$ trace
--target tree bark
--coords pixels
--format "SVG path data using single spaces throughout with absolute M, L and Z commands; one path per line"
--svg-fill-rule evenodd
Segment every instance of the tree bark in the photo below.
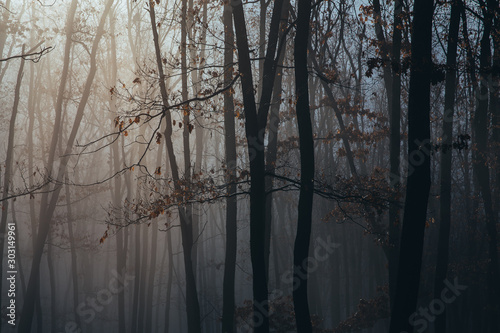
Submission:
M 294 266 L 293 275 L 294 279 L 293 294 L 293 299 L 297 329 L 298 333 L 312 332 L 312 328 L 308 300 L 307 288 L 308 280 L 308 258 L 311 230 L 314 187 L 314 146 L 309 103 L 309 85 L 307 64 L 308 60 L 308 52 L 309 27 L 311 12 L 311 0 L 299 0 L 294 47 L 296 94 L 297 98 L 296 111 L 299 134 L 301 171 L 300 176 L 300 190 L 298 210 L 297 232 L 294 247 Z
M 253 276 L 253 304 L 254 316 L 253 320 L 255 332 L 269 332 L 268 291 L 266 274 L 265 255 L 265 176 L 264 139 L 268 115 L 274 82 L 276 69 L 275 52 L 276 54 L 280 18 L 283 0 L 277 0 L 274 5 L 269 34 L 267 51 L 264 63 L 263 84 L 258 113 L 255 99 L 250 56 L 243 4 L 239 1 L 233 4 L 233 16 L 238 52 L 238 63 L 242 86 L 245 117 L 245 128 L 249 154 L 251 183 L 250 188 L 250 247 Z
M 418 296 L 428 198 L 431 181 L 430 174 L 430 85 L 432 70 L 431 47 L 432 34 L 433 0 L 415 1 L 412 31 L 410 83 L 408 113 L 408 170 L 406 194 L 398 269 L 398 278 L 390 325 L 390 333 L 397 333 L 404 331 L 412 332 L 413 328 L 410 324 L 409 319 L 416 308 Z

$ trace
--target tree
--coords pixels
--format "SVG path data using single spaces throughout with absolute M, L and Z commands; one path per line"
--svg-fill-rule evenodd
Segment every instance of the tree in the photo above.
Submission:
M 238 63 L 241 79 L 245 119 L 245 126 L 250 166 L 250 245 L 253 276 L 253 302 L 255 332 L 269 332 L 268 305 L 268 294 L 265 252 L 264 248 L 265 242 L 265 174 L 264 139 L 276 69 L 275 52 L 276 54 L 280 16 L 283 0 L 277 0 L 274 5 L 269 34 L 267 50 L 264 65 L 262 92 L 260 98 L 259 109 L 257 110 L 255 99 L 248 41 L 243 5 L 241 1 L 233 2 L 233 15 L 238 53 Z
M 181 229 L 184 262 L 186 278 L 186 308 L 188 319 L 188 332 L 192 333 L 200 331 L 200 309 L 197 292 L 193 263 L 192 259 L 193 241 L 192 215 L 188 214 L 188 210 L 184 207 L 178 206 Z M 180 178 L 172 141 L 172 120 L 169 108 L 168 95 L 165 83 L 165 75 L 164 75 L 160 48 L 154 7 L 156 2 L 150 0 L 149 5 L 149 10 L 154 42 L 156 60 L 159 77 L 159 83 L 163 106 L 162 119 L 164 118 L 166 125 L 164 135 L 168 158 L 174 184 L 175 191 L 182 192 Z M 186 0 L 184 0 L 182 12 L 185 12 Z M 187 178 L 187 172 L 189 172 L 189 167 L 185 170 Z M 188 158 L 184 163 L 190 163 Z M 188 128 L 188 121 L 184 126 Z M 187 148 L 185 143 L 184 149 Z
M 299 0 L 294 47 L 296 93 L 297 97 L 296 112 L 299 132 L 301 173 L 300 174 L 300 192 L 298 210 L 297 232 L 294 247 L 294 287 L 293 298 L 297 328 L 297 332 L 312 332 L 307 293 L 308 277 L 308 257 L 311 231 L 314 187 L 314 151 L 313 136 L 309 103 L 308 68 L 308 45 L 311 10 L 311 0 Z
M 447 50 L 445 100 L 442 130 L 442 145 L 441 158 L 440 181 L 440 212 L 438 250 L 437 254 L 436 271 L 434 282 L 434 297 L 439 298 L 445 286 L 444 282 L 447 276 L 449 253 L 449 239 L 451 223 L 451 188 L 452 166 L 452 148 L 454 109 L 456 87 L 457 57 L 458 39 L 460 24 L 460 15 L 462 8 L 461 0 L 455 0 L 452 4 L 451 11 Z M 442 314 L 436 318 L 436 330 L 440 332 L 446 332 L 446 315 Z
M 222 332 L 233 332 L 235 327 L 234 317 L 235 307 L 235 277 L 237 246 L 237 218 L 236 175 L 237 159 L 235 129 L 235 121 L 233 92 L 229 90 L 224 93 L 224 117 L 225 139 L 225 155 L 227 166 L 227 173 L 226 180 L 228 184 L 227 188 L 226 227 L 226 249 L 224 262 L 223 299 Z M 231 82 L 233 78 L 233 64 L 234 34 L 232 20 L 232 8 L 228 2 L 224 4 L 223 22 L 224 20 L 224 85 L 228 86 Z
M 413 330 L 408 319 L 415 310 L 418 296 L 422 258 L 424 234 L 427 211 L 427 204 L 431 182 L 430 173 L 430 154 L 431 150 L 430 139 L 430 89 L 432 70 L 431 48 L 432 32 L 432 21 L 434 6 L 433 0 L 415 2 L 413 14 L 411 52 L 410 85 L 408 108 L 408 166 L 413 168 L 408 170 L 406 193 L 399 259 L 396 292 L 391 316 L 390 333 Z
M 488 253 L 489 259 L 487 281 L 489 291 L 488 300 L 488 306 L 489 324 L 492 331 L 499 331 L 498 313 L 500 312 L 499 303 L 500 289 L 497 282 L 500 278 L 497 243 L 497 218 L 494 216 L 499 214 L 493 210 L 493 203 L 488 166 L 488 142 L 489 136 L 488 125 L 489 119 L 488 110 L 489 102 L 492 103 L 489 99 L 491 79 L 491 74 L 492 56 L 490 39 L 493 27 L 493 22 L 498 6 L 498 1 L 489 1 L 486 3 L 482 2 L 483 22 L 483 34 L 480 42 L 478 91 L 476 93 L 476 108 L 473 123 L 476 145 L 473 164 L 473 169 L 483 201 L 488 239 Z

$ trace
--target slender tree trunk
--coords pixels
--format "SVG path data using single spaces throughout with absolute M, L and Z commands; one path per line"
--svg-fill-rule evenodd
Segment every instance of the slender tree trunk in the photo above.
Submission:
M 134 280 L 134 288 L 132 310 L 132 332 L 141 332 L 138 329 L 138 320 L 139 304 L 140 282 L 141 253 L 140 248 L 141 241 L 140 240 L 141 226 L 136 224 L 135 229 L 135 237 L 134 241 L 135 255 L 135 267 L 136 277 Z
M 115 29 L 116 13 L 116 6 L 110 14 L 110 39 L 111 45 L 110 49 L 111 55 L 110 54 L 111 72 L 110 85 L 115 86 L 117 79 L 117 71 L 118 69 L 117 62 Z M 124 230 L 121 228 L 116 231 L 116 249 L 117 247 L 116 264 L 117 272 L 122 275 L 125 270 L 127 253 L 126 254 L 125 238 L 126 236 Z M 118 327 L 120 332 L 126 332 L 125 317 L 125 292 L 121 291 L 118 295 Z M 122 200 L 123 196 L 122 191 L 122 182 L 121 177 L 114 177 L 114 186 L 112 194 L 114 208 L 119 210 L 122 205 Z M 113 158 L 113 169 L 115 172 L 120 169 L 120 156 L 118 144 L 116 143 L 112 145 L 111 151 Z M 116 103 L 111 95 L 109 101 L 110 110 L 113 115 L 116 114 Z M 121 214 L 117 217 L 120 218 Z
M 443 119 L 442 140 L 440 180 L 440 219 L 436 269 L 434 284 L 434 297 L 438 299 L 441 295 L 442 291 L 445 287 L 444 282 L 447 276 L 449 252 L 449 242 L 451 219 L 451 181 L 452 159 L 452 148 L 453 126 L 457 63 L 456 59 L 458 42 L 458 37 L 460 24 L 461 0 L 455 0 L 452 4 L 451 11 L 450 24 L 448 37 L 445 92 L 445 102 Z M 437 332 L 446 332 L 446 311 L 440 315 L 436 317 L 435 328 Z
M 271 110 L 269 118 L 269 128 L 267 152 L 265 157 L 266 161 L 266 172 L 267 176 L 265 181 L 266 191 L 266 209 L 265 213 L 266 217 L 265 242 L 265 252 L 267 279 L 269 282 L 269 260 L 271 243 L 272 225 L 272 210 L 273 196 L 272 191 L 274 182 L 272 176 L 275 172 L 277 158 L 278 142 L 279 116 L 279 112 L 281 104 L 282 92 L 282 76 L 283 72 L 282 67 L 285 55 L 284 49 L 278 56 L 278 61 L 271 105 Z M 290 9 L 290 4 L 288 0 L 284 0 L 282 11 L 278 44 L 285 43 L 284 38 L 284 33 L 287 29 L 287 25 Z M 274 268 L 279 269 L 276 265 Z
M 493 153 L 495 164 L 494 171 L 495 169 L 494 176 L 495 188 L 493 202 L 494 211 L 497 216 L 500 211 L 500 15 L 495 16 L 492 34 L 493 46 L 494 47 L 493 56 L 492 86 L 493 92 L 491 98 L 492 102 L 490 106 L 492 121 L 492 133 Z M 498 0 L 496 2 L 498 8 Z
M 170 318 L 171 291 L 172 287 L 172 274 L 174 269 L 173 264 L 173 254 L 172 243 L 171 230 L 167 230 L 167 240 L 168 262 L 167 284 L 166 297 L 165 320 L 165 333 L 168 333 L 170 328 L 169 322 Z
M 49 277 L 50 289 L 50 326 L 52 332 L 56 332 L 57 322 L 57 311 L 56 278 L 54 265 L 53 250 L 52 239 L 52 235 L 48 235 L 49 243 L 47 247 L 47 258 L 46 256 L 47 261 Z
M 146 311 L 146 315 L 145 332 L 152 332 L 153 314 L 153 296 L 155 280 L 156 268 L 157 247 L 158 235 L 158 224 L 152 224 L 151 247 L 150 253 L 149 278 L 147 284 Z M 161 146 L 159 146 L 157 154 L 157 159 L 156 164 L 161 166 L 162 160 L 162 156 L 163 150 Z
M 477 253 L 477 245 L 475 241 L 476 228 L 477 228 L 475 219 L 472 216 L 471 212 L 477 212 L 475 205 L 478 201 L 471 202 L 472 193 L 471 188 L 471 179 L 469 163 L 469 152 L 464 152 L 464 164 L 465 168 L 464 177 L 465 186 L 466 204 L 465 206 L 469 223 L 468 228 L 470 236 L 469 241 L 469 254 L 474 257 Z M 478 81 L 476 75 L 476 61 L 470 44 L 468 27 L 465 6 L 462 6 L 461 14 L 462 22 L 462 34 L 465 45 L 467 57 L 466 57 L 468 68 L 468 72 L 472 87 L 469 90 L 469 95 L 473 96 L 472 90 L 478 88 Z M 468 130 L 470 115 L 468 114 L 465 125 Z
M 226 239 L 225 260 L 223 286 L 223 299 L 222 332 L 225 333 L 235 332 L 234 314 L 235 310 L 235 276 L 237 245 L 237 220 L 236 175 L 237 159 L 235 129 L 235 119 L 233 95 L 233 91 L 230 89 L 224 93 L 224 117 L 225 139 L 225 156 L 227 168 L 226 179 L 227 185 L 226 214 Z M 225 3 L 223 17 L 225 34 L 224 65 L 224 85 L 228 86 L 231 82 L 233 78 L 233 62 L 234 36 L 232 20 L 232 9 L 229 3 Z
M 155 282 L 156 264 L 157 243 L 158 229 L 156 224 L 152 224 L 151 249 L 150 251 L 151 253 L 149 269 L 149 278 L 147 284 L 147 296 L 145 305 L 146 307 L 145 332 L 153 332 L 152 328 L 153 318 L 153 294 Z
M 65 185 L 66 202 L 67 210 L 67 215 L 68 235 L 70 244 L 71 264 L 71 268 L 73 288 L 73 309 L 76 310 L 78 305 L 78 293 L 79 289 L 78 278 L 78 263 L 77 259 L 76 246 L 74 237 L 73 226 L 73 216 L 70 197 L 71 198 L 69 185 Z M 75 321 L 80 328 L 80 317 L 77 315 L 75 315 Z
M 188 333 L 196 333 L 201 331 L 200 310 L 195 279 L 192 257 L 193 241 L 192 218 L 188 213 L 185 207 L 178 206 L 181 229 L 181 233 L 186 279 L 186 307 L 188 323 Z M 156 59 L 159 76 L 159 83 L 163 106 L 163 117 L 165 118 L 166 126 L 164 134 L 168 157 L 175 191 L 180 193 L 182 190 L 180 182 L 178 167 L 172 141 L 172 120 L 169 108 L 168 95 L 166 88 L 161 55 L 154 8 L 154 2 L 150 0 L 150 17 L 154 43 Z
M 386 92 L 387 96 L 388 106 L 388 114 L 391 115 L 392 114 L 393 88 L 392 86 L 393 82 L 391 74 L 391 66 L 389 66 L 391 61 L 391 50 L 387 42 L 384 34 L 380 1 L 381 0 L 373 0 L 373 8 L 375 19 L 375 31 L 377 39 L 381 46 L 380 52 L 383 64 L 383 78 Z M 396 31 L 396 23 L 395 26 L 394 32 L 397 36 L 393 36 L 393 42 L 398 42 L 398 38 L 397 34 L 401 32 L 398 28 L 399 32 Z M 400 0 L 396 0 L 395 3 L 395 11 L 394 15 L 396 20 L 397 7 L 401 5 Z M 398 45 L 393 45 L 393 51 L 397 46 Z M 395 59 L 395 55 L 392 55 L 392 58 Z M 398 17 L 399 21 L 401 19 Z
M 416 308 L 418 296 L 423 248 L 423 244 L 429 191 L 431 182 L 430 173 L 430 84 L 432 68 L 431 49 L 432 32 L 433 0 L 423 0 L 415 3 L 412 31 L 410 86 L 408 112 L 409 121 L 408 126 L 408 168 L 407 185 L 398 269 L 398 277 L 390 327 L 390 333 L 398 333 L 405 330 L 411 332 L 414 328 L 410 325 L 409 318 Z
M 149 243 L 149 228 L 145 223 L 139 226 L 142 230 L 142 240 L 140 241 L 140 245 L 142 248 L 141 252 L 140 269 L 139 297 L 138 302 L 139 302 L 138 309 L 138 319 L 137 326 L 138 332 L 143 332 L 145 328 L 146 320 L 145 322 L 146 306 L 147 285 L 148 271 L 148 257 L 150 257 L 148 249 Z
M 299 0 L 296 28 L 296 35 L 294 44 L 295 76 L 297 101 L 296 110 L 299 134 L 301 171 L 300 175 L 300 192 L 298 210 L 297 232 L 294 247 L 294 275 L 293 298 L 297 328 L 298 333 L 312 332 L 311 320 L 309 310 L 307 290 L 308 276 L 308 257 L 311 231 L 314 188 L 314 146 L 309 101 L 309 85 L 307 64 L 308 60 L 307 50 L 308 52 L 309 27 L 311 12 L 311 0 Z
M 39 86 L 42 76 L 40 72 L 35 82 L 35 67 L 33 61 L 30 64 L 30 80 L 28 101 L 29 119 L 27 136 L 28 146 L 28 183 L 30 188 L 33 188 L 34 182 L 34 175 L 35 175 L 33 159 L 34 151 L 33 135 L 35 119 L 35 108 L 40 109 L 39 89 L 35 89 L 35 86 Z M 29 202 L 31 231 L 32 235 L 32 241 L 31 243 L 33 251 L 36 247 L 37 229 L 36 227 L 37 223 L 35 208 L 35 200 L 30 200 Z M 35 292 L 36 303 L 35 306 L 37 322 L 37 327 L 41 328 L 42 324 L 41 306 L 38 285 Z M 31 40 L 35 40 L 33 34 L 31 36 Z M 32 14 L 34 11 L 34 5 L 32 8 Z

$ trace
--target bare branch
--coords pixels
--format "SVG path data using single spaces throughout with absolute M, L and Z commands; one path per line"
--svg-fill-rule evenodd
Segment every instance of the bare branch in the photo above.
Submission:
M 32 61 L 36 63 L 40 60 L 42 56 L 50 52 L 55 48 L 51 46 L 47 47 L 46 47 L 37 52 L 33 52 L 37 47 L 43 43 L 44 42 L 40 42 L 40 43 L 29 51 L 27 53 L 8 57 L 6 58 L 0 59 L 0 62 L 4 62 L 13 59 L 17 58 L 21 58 L 24 60 Z

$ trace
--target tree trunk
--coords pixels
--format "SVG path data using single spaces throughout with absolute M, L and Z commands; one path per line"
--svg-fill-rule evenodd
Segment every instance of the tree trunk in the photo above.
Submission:
M 135 237 L 134 241 L 135 255 L 135 262 L 134 266 L 135 270 L 134 288 L 132 310 L 132 317 L 131 322 L 132 328 L 132 332 L 141 332 L 138 329 L 138 320 L 139 304 L 140 282 L 141 253 L 140 246 L 141 242 L 140 240 L 141 226 L 136 224 L 135 229 Z
M 484 29 L 480 45 L 480 52 L 479 59 L 480 63 L 479 74 L 479 93 L 476 94 L 476 108 L 473 123 L 476 145 L 475 149 L 473 166 L 474 172 L 483 201 L 486 223 L 486 228 L 488 236 L 488 256 L 489 256 L 487 281 L 488 287 L 488 319 L 491 332 L 499 332 L 498 316 L 499 306 L 499 289 L 498 282 L 500 278 L 498 263 L 497 234 L 496 220 L 493 208 L 493 204 L 489 173 L 488 148 L 488 117 L 488 104 L 489 86 L 491 78 L 491 51 L 490 36 L 492 29 L 492 25 L 494 8 L 489 8 L 485 12 L 485 16 L 483 21 Z
M 166 297 L 165 320 L 165 333 L 168 333 L 169 331 L 170 308 L 171 300 L 172 274 L 174 269 L 173 264 L 173 254 L 172 243 L 171 230 L 167 230 L 167 236 L 168 262 L 168 267 L 167 284 Z
M 410 325 L 409 318 L 416 308 L 418 296 L 428 198 L 431 181 L 430 174 L 430 156 L 431 152 L 430 141 L 430 84 L 432 68 L 431 49 L 432 32 L 433 0 L 415 1 L 412 33 L 410 83 L 408 113 L 408 170 L 406 194 L 398 269 L 398 278 L 390 326 L 390 333 L 398 333 L 405 330 L 411 332 L 414 328 Z
M 296 111 L 299 134 L 301 171 L 300 176 L 300 190 L 298 210 L 297 232 L 294 247 L 294 266 L 293 275 L 294 279 L 293 298 L 297 328 L 297 333 L 312 332 L 312 328 L 308 302 L 307 288 L 308 278 L 308 258 L 311 230 L 314 187 L 314 146 L 309 101 L 309 86 L 307 62 L 308 58 L 307 51 L 308 51 L 309 27 L 311 11 L 311 0 L 299 0 L 296 27 L 296 34 L 294 46 L 296 94 L 297 101 Z
M 68 235 L 70 244 L 71 264 L 71 268 L 73 288 L 73 309 L 77 310 L 78 302 L 78 293 L 79 289 L 78 278 L 78 263 L 77 259 L 76 246 L 74 237 L 73 226 L 73 216 L 71 206 L 69 185 L 65 185 L 66 202 L 67 210 L 67 215 Z M 75 321 L 80 328 L 80 317 L 75 314 Z
M 276 54 L 280 18 L 283 0 L 277 0 L 274 5 L 269 34 L 267 51 L 264 63 L 263 84 L 258 113 L 255 100 L 247 33 L 242 1 L 233 5 L 233 16 L 238 52 L 238 63 L 242 86 L 245 117 L 245 128 L 249 154 L 251 183 L 250 188 L 250 247 L 253 276 L 253 290 L 254 332 L 269 332 L 268 303 L 268 290 L 266 274 L 265 255 L 265 178 L 264 139 L 268 115 L 274 82 L 276 69 L 275 52 Z
M 201 331 L 200 314 L 200 310 L 194 273 L 192 258 L 193 238 L 191 217 L 184 207 L 178 206 L 181 229 L 181 233 L 186 279 L 186 307 L 188 323 L 188 333 L 195 333 Z M 158 69 L 160 90 L 163 104 L 163 117 L 165 118 L 166 126 L 164 134 L 168 157 L 175 191 L 180 193 L 182 189 L 180 182 L 178 168 L 174 151 L 172 139 L 172 120 L 169 108 L 168 95 L 166 88 L 158 36 L 154 7 L 154 2 L 150 0 L 150 16 L 154 42 L 156 59 Z
M 233 91 L 230 89 L 224 93 L 224 117 L 225 139 L 225 156 L 227 168 L 226 179 L 228 184 L 227 188 L 226 211 L 226 244 L 224 274 L 223 285 L 223 303 L 222 326 L 222 333 L 235 332 L 234 314 L 235 310 L 235 275 L 237 248 L 237 220 L 236 175 L 237 159 L 235 129 L 235 117 L 234 110 Z M 234 36 L 232 20 L 232 7 L 227 3 L 225 3 L 223 17 L 225 34 L 224 65 L 224 85 L 228 86 L 231 82 L 233 78 L 233 52 Z
M 152 332 L 153 316 L 153 294 L 155 283 L 156 262 L 157 246 L 158 228 L 156 224 L 152 224 L 151 248 L 150 252 L 151 254 L 149 268 L 149 278 L 147 284 L 146 311 L 145 328 L 145 332 Z
M 142 239 L 138 245 L 142 246 L 140 261 L 140 281 L 139 285 L 138 314 L 137 328 L 138 332 L 143 332 L 145 329 L 146 322 L 145 318 L 146 310 L 147 280 L 148 276 L 148 257 L 150 257 L 149 248 L 149 228 L 146 224 L 142 224 L 139 226 L 142 230 Z
M 273 90 L 273 94 L 269 119 L 269 128 L 267 152 L 265 157 L 266 165 L 266 175 L 267 173 L 265 188 L 266 186 L 266 209 L 265 213 L 266 217 L 265 242 L 265 252 L 267 279 L 269 282 L 269 266 L 270 248 L 272 229 L 272 211 L 273 195 L 272 191 L 274 183 L 274 179 L 272 175 L 274 175 L 276 166 L 278 145 L 279 113 L 281 104 L 282 92 L 282 76 L 283 72 L 282 67 L 284 61 L 285 53 L 283 50 L 278 56 L 278 60 Z M 284 33 L 286 31 L 290 8 L 289 0 L 285 0 L 282 7 L 280 30 L 278 44 L 286 43 L 284 39 L 286 37 Z M 275 264 L 274 270 L 279 269 Z
M 111 65 L 111 71 L 110 86 L 115 86 L 117 79 L 117 62 L 115 28 L 115 17 L 116 13 L 115 10 L 110 15 L 110 33 L 111 45 L 110 49 L 111 53 L 110 59 Z M 127 256 L 124 237 L 124 230 L 121 228 L 116 231 L 116 246 L 117 250 L 116 263 L 116 267 L 118 274 L 123 274 L 126 264 L 126 256 Z M 120 332 L 126 332 L 125 317 L 125 293 L 121 291 L 118 295 L 118 327 Z M 112 194 L 114 209 L 119 209 L 122 205 L 122 182 L 120 177 L 114 177 L 114 190 Z M 120 156 L 118 144 L 116 143 L 112 145 L 113 167 L 114 171 L 120 170 Z M 109 100 L 110 110 L 113 115 L 116 114 L 116 104 L 111 95 Z M 120 219 L 121 214 L 119 216 Z
M 56 279 L 54 265 L 53 254 L 52 235 L 48 235 L 49 243 L 47 246 L 47 258 L 46 256 L 47 261 L 49 277 L 50 291 L 50 326 L 52 332 L 56 332 L 57 322 L 57 310 Z
M 449 255 L 449 242 L 451 219 L 451 185 L 453 125 L 455 94 L 456 88 L 457 55 L 458 37 L 460 24 L 461 0 L 455 0 L 452 4 L 448 38 L 446 71 L 445 102 L 443 119 L 441 159 L 440 180 L 440 219 L 436 269 L 434 284 L 434 297 L 438 299 L 441 295 L 442 291 L 445 287 L 444 282 L 447 276 L 448 261 Z M 435 328 L 437 332 L 446 332 L 446 312 L 436 317 Z

